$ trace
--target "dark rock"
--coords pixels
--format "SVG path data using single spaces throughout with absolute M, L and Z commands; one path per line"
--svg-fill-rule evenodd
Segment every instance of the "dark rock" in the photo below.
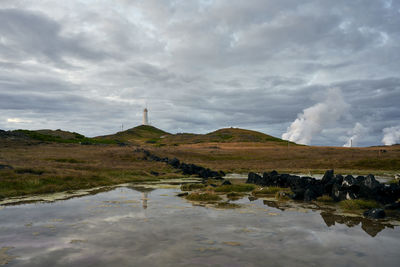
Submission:
M 150 157 L 153 161 L 157 161 L 157 162 L 161 161 L 161 158 L 155 155 L 151 155 Z
M 222 184 L 223 185 L 232 185 L 232 184 L 229 180 L 225 180 Z
M 128 144 L 124 142 L 118 142 L 117 144 L 122 147 L 128 146 Z
M 342 187 L 347 188 L 349 188 L 355 185 L 356 185 L 356 181 L 352 175 L 348 175 L 343 179 L 342 186 Z
M 369 210 L 364 212 L 363 215 L 368 218 L 375 219 L 380 219 L 385 218 L 386 215 L 384 210 L 380 208 L 373 208 Z
M 393 202 L 395 203 L 391 203 L 384 206 L 384 209 L 387 210 L 400 210 L 400 202 Z
M 324 175 L 322 179 L 321 180 L 322 185 L 323 183 L 323 188 L 324 192 L 322 193 L 330 195 L 332 191 L 333 184 L 334 184 L 337 182 L 334 175 L 334 171 L 332 170 L 327 170 Z
M 380 187 L 380 183 L 375 179 L 374 175 L 370 174 L 364 179 L 364 181 L 363 185 L 372 190 L 374 190 L 379 187 Z
M 346 199 L 347 190 L 342 190 L 342 186 L 338 184 L 334 183 L 332 188 L 332 192 L 330 196 L 335 200 L 333 201 L 341 201 Z
M 258 198 L 253 196 L 249 196 L 248 198 L 250 202 L 251 200 L 251 202 L 257 200 Z
M 79 143 L 82 145 L 93 145 L 93 143 L 89 141 L 84 141 Z
M 365 178 L 364 176 L 358 176 L 355 178 L 356 182 L 357 185 L 361 185 L 364 184 Z
M 274 170 L 272 171 L 271 171 L 270 175 L 273 176 L 279 175 L 278 174 L 278 172 Z
M 168 160 L 168 164 L 175 168 L 178 168 L 180 164 L 180 162 L 177 158 L 173 158 L 173 159 Z
M 323 192 L 322 186 L 314 185 L 315 186 L 311 186 L 305 190 L 304 195 L 304 201 L 310 201 L 314 200 L 318 197 L 322 196 Z
M 0 170 L 3 169 L 15 169 L 10 165 L 6 165 L 0 164 Z
M 334 170 L 327 170 L 321 180 L 321 181 L 322 184 L 326 184 L 331 183 L 334 178 Z
M 186 192 L 181 192 L 183 193 L 179 193 L 175 196 L 182 197 L 186 196 L 190 193 Z
M 159 176 L 159 173 L 155 171 L 151 171 L 150 174 L 154 176 Z
M 217 187 L 217 185 L 213 184 L 209 184 L 209 186 L 213 187 Z
M 338 174 L 339 175 L 336 175 L 333 181 L 333 184 L 339 184 L 341 185 L 343 181 L 343 179 L 344 179 L 342 175 Z
M 251 184 L 255 184 L 265 186 L 265 183 L 263 182 L 264 178 L 259 175 L 255 173 L 251 172 L 248 174 L 248 178 L 246 182 L 246 183 Z

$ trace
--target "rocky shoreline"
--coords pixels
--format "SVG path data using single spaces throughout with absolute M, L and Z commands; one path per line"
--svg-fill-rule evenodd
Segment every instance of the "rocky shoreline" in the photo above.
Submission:
M 144 154 L 143 160 L 150 160 L 160 162 L 164 162 L 174 168 L 181 170 L 184 175 L 196 175 L 201 178 L 206 179 L 210 178 L 215 179 L 222 180 L 225 173 L 221 171 L 216 171 L 193 164 L 184 163 L 175 157 L 171 159 L 167 157 L 160 157 L 154 154 L 147 150 L 143 149 L 136 149 L 135 152 L 140 152 Z
M 323 196 L 328 196 L 335 202 L 360 199 L 377 201 L 383 208 L 373 208 L 365 211 L 363 215 L 368 218 L 377 219 L 386 217 L 385 210 L 395 210 L 400 211 L 400 202 L 398 202 L 400 195 L 400 182 L 387 184 L 377 181 L 373 175 L 361 176 L 354 177 L 351 175 L 344 176 L 340 174 L 334 174 L 334 170 L 327 170 L 321 180 L 312 177 L 292 175 L 288 174 L 280 174 L 276 171 L 269 172 L 265 172 L 261 175 L 251 172 L 248 175 L 247 184 L 253 184 L 264 187 L 271 187 L 290 188 L 292 193 L 281 192 L 286 196 L 294 200 L 299 200 L 309 202 Z M 184 175 L 195 175 L 206 180 L 211 179 L 222 180 L 222 185 L 230 185 L 229 181 L 224 179 L 225 173 L 221 171 L 216 171 L 193 164 L 185 163 L 176 158 L 160 157 L 145 149 L 139 148 L 134 151 L 144 153 L 143 159 L 166 163 L 174 168 L 181 170 Z
M 384 208 L 374 208 L 365 212 L 364 216 L 371 218 L 385 218 L 385 210 L 400 210 L 400 203 L 396 201 L 400 198 L 400 187 L 399 183 L 395 183 L 387 184 L 381 183 L 375 179 L 374 175 L 370 174 L 366 176 L 360 176 L 354 177 L 351 175 L 343 176 L 339 174 L 335 175 L 333 170 L 327 170 L 321 180 L 310 177 L 303 177 L 287 174 L 280 174 L 275 171 L 269 172 L 265 172 L 262 176 L 252 172 L 249 173 L 246 183 L 262 186 L 273 186 L 286 188 L 290 188 L 293 193 L 287 195 L 292 199 L 297 200 L 310 201 L 315 200 L 319 197 L 326 195 L 332 198 L 336 202 L 347 200 L 362 199 L 373 200 L 383 205 Z

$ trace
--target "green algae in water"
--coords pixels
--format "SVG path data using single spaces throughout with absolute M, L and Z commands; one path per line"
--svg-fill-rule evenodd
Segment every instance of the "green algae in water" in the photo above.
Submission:
M 8 254 L 8 251 L 14 248 L 12 247 L 3 247 L 1 248 L 0 249 L 0 265 L 5 265 L 9 263 L 11 261 L 17 257 Z
M 194 192 L 196 193 L 192 193 L 186 196 L 186 199 L 193 201 L 202 201 L 206 202 L 213 201 L 218 201 L 222 200 L 221 197 L 215 194 L 206 192 L 204 193 Z
M 235 184 L 233 185 L 226 185 L 220 186 L 214 189 L 216 193 L 217 192 L 246 192 L 253 191 L 255 188 L 255 186 L 250 184 Z
M 257 196 L 258 195 L 274 195 L 279 192 L 291 192 L 290 188 L 286 188 L 276 187 L 270 186 L 272 187 L 265 187 L 258 189 L 257 188 L 254 192 L 253 190 L 253 194 Z
M 227 202 L 220 202 L 215 205 L 216 208 L 227 209 L 234 209 L 242 207 L 239 204 Z
M 349 211 L 362 210 L 366 209 L 377 208 L 380 206 L 377 202 L 373 200 L 358 199 L 354 199 L 352 200 L 344 200 L 339 203 L 340 207 L 345 210 Z
M 201 189 L 205 187 L 205 185 L 198 183 L 189 183 L 185 184 L 182 184 L 180 188 L 183 191 L 192 191 L 197 189 Z

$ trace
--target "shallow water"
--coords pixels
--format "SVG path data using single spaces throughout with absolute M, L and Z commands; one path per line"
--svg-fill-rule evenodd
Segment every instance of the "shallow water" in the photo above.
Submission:
M 152 186 L 142 185 L 119 187 L 106 192 L 50 203 L 39 203 L 0 207 L 0 264 L 7 262 L 9 266 L 222 266 L 397 266 L 400 259 L 398 248 L 400 244 L 400 227 L 390 228 L 370 220 L 334 215 L 326 211 L 280 206 L 275 202 L 261 199 L 250 201 L 247 197 L 236 201 L 241 207 L 236 209 L 216 209 L 211 205 L 199 206 L 175 196 L 180 191 L 177 185 Z

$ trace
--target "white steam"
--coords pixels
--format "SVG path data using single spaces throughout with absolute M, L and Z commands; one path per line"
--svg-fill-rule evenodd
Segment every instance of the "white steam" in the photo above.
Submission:
M 384 138 L 383 136 L 382 142 L 386 145 L 391 145 L 395 144 L 400 143 L 400 126 L 394 126 L 396 127 L 392 127 L 384 128 L 383 130 Z
M 357 122 L 352 130 L 347 133 L 352 136 L 350 137 L 349 137 L 347 141 L 347 142 L 342 146 L 345 147 L 357 146 L 359 139 L 367 132 L 367 128 L 364 127 L 361 123 Z
M 296 120 L 288 127 L 287 132 L 282 135 L 282 139 L 283 139 L 302 144 L 310 144 L 311 141 L 314 135 L 320 133 L 325 128 L 336 122 L 348 110 L 349 106 L 345 101 L 339 88 L 333 88 L 328 90 L 325 100 L 310 107 L 303 110 L 303 113 L 299 114 Z

